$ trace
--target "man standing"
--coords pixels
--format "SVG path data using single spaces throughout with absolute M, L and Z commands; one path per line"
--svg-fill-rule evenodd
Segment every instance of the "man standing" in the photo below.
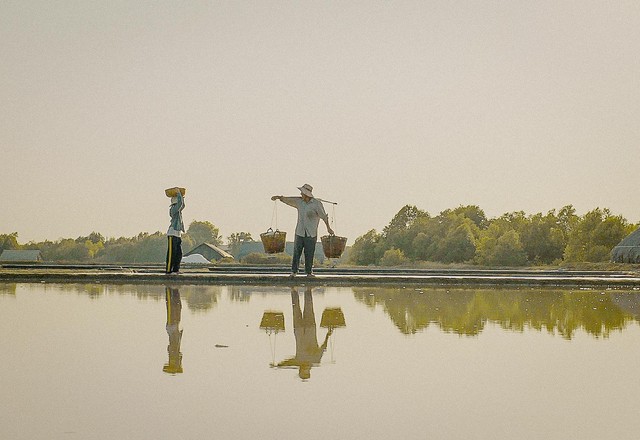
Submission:
M 171 219 L 169 228 L 167 232 L 168 242 L 168 246 L 165 270 L 166 274 L 178 274 L 182 257 L 181 234 L 185 231 L 182 216 L 182 211 L 185 206 L 183 196 L 179 188 L 176 188 L 176 196 L 171 197 L 171 205 L 169 210 L 169 214 Z
M 328 217 L 321 202 L 312 195 L 313 186 L 306 184 L 298 188 L 301 193 L 301 197 L 296 197 L 272 196 L 270 200 L 279 200 L 288 205 L 296 208 L 298 212 L 298 216 L 295 234 L 291 277 L 296 276 L 299 266 L 299 261 L 304 250 L 305 259 L 305 272 L 308 277 L 314 277 L 312 269 L 316 243 L 319 220 L 323 220 L 330 235 L 335 234 L 329 225 Z

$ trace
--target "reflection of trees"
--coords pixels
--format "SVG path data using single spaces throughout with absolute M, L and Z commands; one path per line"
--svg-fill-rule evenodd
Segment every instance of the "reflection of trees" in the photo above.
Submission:
M 192 311 L 205 312 L 211 309 L 217 305 L 220 294 L 220 286 L 184 286 L 180 288 L 181 296 L 186 300 L 188 308 Z
M 252 296 L 257 295 L 264 297 L 274 294 L 283 294 L 289 292 L 289 288 L 273 286 L 242 286 L 194 285 L 180 285 L 181 296 L 191 311 L 208 311 L 216 306 L 221 296 L 223 289 L 227 289 L 230 301 L 248 302 Z M 45 290 L 50 289 L 82 295 L 88 295 L 93 299 L 98 299 L 104 296 L 114 295 L 133 296 L 141 300 L 164 300 L 163 287 L 157 284 L 109 284 L 87 283 L 61 283 L 57 284 L 43 284 L 41 288 Z M 316 295 L 324 295 L 325 287 L 319 287 L 314 290 Z
M 102 286 L 98 284 L 85 284 L 83 286 L 88 295 L 92 298 L 97 298 L 103 294 L 104 290 L 103 286 Z
M 248 291 L 246 287 L 238 286 L 230 286 L 229 289 L 230 295 L 230 299 L 233 301 L 244 302 L 248 302 L 252 293 Z
M 527 327 L 559 334 L 568 339 L 580 328 L 597 337 L 607 337 L 612 330 L 622 329 L 635 317 L 617 304 L 622 301 L 614 293 L 535 290 L 522 291 L 449 289 L 423 289 L 410 290 L 399 288 L 353 288 L 356 299 L 372 307 L 382 306 L 396 326 L 405 334 L 415 333 L 426 328 L 431 324 L 435 324 L 445 331 L 466 335 L 478 335 L 487 322 L 496 322 L 504 329 L 520 331 Z M 627 292 L 626 301 L 638 304 L 640 295 Z
M 257 295 L 261 297 L 266 297 L 273 294 L 287 293 L 291 290 L 285 287 L 271 286 L 250 286 L 233 285 L 229 286 L 228 285 L 229 297 L 232 301 L 248 302 L 252 296 Z M 320 295 L 324 294 L 324 287 L 318 287 L 314 289 L 314 295 Z
M 84 284 L 63 283 L 59 284 L 44 284 L 41 288 L 45 290 L 54 289 L 61 292 L 67 292 L 82 295 L 87 295 L 93 299 L 98 299 L 104 296 L 114 295 L 133 296 L 140 300 L 153 300 L 157 301 L 164 300 L 165 294 L 163 286 L 154 284 Z M 192 285 L 190 286 L 180 286 L 180 292 L 181 296 L 186 302 L 190 311 L 207 311 L 215 307 L 221 294 L 221 286 Z
M 17 284 L 15 283 L 0 283 L 0 294 L 16 295 L 16 290 Z
M 97 299 L 103 296 L 114 295 L 132 295 L 139 299 L 149 299 L 147 298 L 159 299 L 164 296 L 162 286 L 150 284 L 133 285 L 127 284 L 110 284 L 88 283 L 61 283 L 59 284 L 47 284 L 43 285 L 44 290 L 54 289 L 59 291 L 73 293 L 81 295 L 88 295 L 93 299 Z

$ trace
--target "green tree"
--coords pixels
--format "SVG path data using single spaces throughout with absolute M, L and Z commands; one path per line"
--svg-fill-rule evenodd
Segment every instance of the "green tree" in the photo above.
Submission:
M 349 255 L 349 259 L 351 263 L 359 265 L 367 265 L 376 264 L 378 260 L 376 253 L 376 248 L 381 237 L 374 228 L 362 236 L 356 238 Z
M 251 242 L 255 242 L 251 235 L 251 233 L 247 232 L 239 232 L 233 233 L 227 237 L 227 241 L 230 251 L 231 255 L 237 256 L 242 243 Z
M 509 226 L 507 227 L 514 230 L 519 233 L 524 230 L 528 222 L 527 215 L 522 211 L 516 211 L 503 214 L 498 220 L 505 224 Z
M 156 232 L 152 234 L 145 233 L 139 234 L 134 242 L 133 251 L 133 263 L 151 263 L 164 262 L 166 258 L 167 246 L 167 240 L 166 235 L 160 232 Z M 190 248 L 186 245 L 183 239 L 183 251 Z
M 222 245 L 222 239 L 219 233 L 219 229 L 209 221 L 193 221 L 189 226 L 185 235 L 186 235 L 193 240 L 194 246 L 203 243 L 207 243 L 215 245 Z
M 385 251 L 384 254 L 380 260 L 380 266 L 398 266 L 403 264 L 407 262 L 407 259 L 402 251 L 398 249 L 393 248 Z
M 105 239 L 103 235 L 94 231 L 87 237 L 89 241 L 90 241 L 95 244 L 103 242 L 102 243 L 106 242 L 105 241 Z
M 441 253 L 439 260 L 445 263 L 460 262 L 468 261 L 473 259 L 476 251 L 474 228 L 478 229 L 474 222 L 469 219 L 464 219 L 460 225 L 449 230 L 446 236 L 440 245 Z
M 18 232 L 13 232 L 9 234 L 0 234 L 0 250 L 13 250 L 21 248 L 18 242 Z
M 68 238 L 70 239 L 62 239 L 42 248 L 41 250 L 44 260 L 48 261 L 69 262 L 84 262 L 89 260 L 90 258 L 88 249 L 85 247 L 84 242 L 77 242 L 76 240 Z
M 166 235 L 158 231 L 152 234 L 146 233 L 141 233 L 134 237 L 129 238 L 121 237 L 117 239 L 110 239 L 105 242 L 104 249 L 97 253 L 99 261 L 113 263 L 161 263 L 165 261 L 167 246 L 167 242 Z M 183 240 L 183 250 L 185 248 Z
M 579 216 L 577 216 L 575 208 L 571 205 L 567 205 L 560 209 L 557 216 L 558 220 L 558 224 L 564 236 L 564 241 L 567 242 L 569 233 L 576 227 L 580 220 Z
M 566 235 L 559 219 L 553 210 L 544 215 L 540 213 L 528 217 L 526 222 L 522 223 L 519 232 L 521 241 L 529 261 L 539 264 L 545 263 L 547 264 L 562 259 L 564 250 L 566 246 Z
M 405 205 L 393 218 L 389 224 L 384 228 L 380 238 L 377 252 L 380 257 L 387 249 L 396 248 L 402 250 L 404 254 L 412 254 L 411 246 L 416 234 L 412 234 L 412 226 L 419 220 L 429 218 L 429 214 L 413 205 Z
M 445 210 L 436 217 L 437 226 L 433 229 L 434 239 L 434 245 L 432 248 L 431 259 L 446 263 L 467 261 L 472 258 L 475 251 L 475 243 L 479 234 L 480 230 L 476 224 L 470 219 L 461 214 L 455 213 L 450 210 Z
M 96 243 L 90 240 L 86 240 L 84 244 L 88 252 L 89 257 L 90 259 L 94 259 L 96 255 L 97 254 L 104 249 L 104 243 L 100 241 Z
M 518 232 L 513 229 L 507 218 L 500 221 L 493 221 L 487 230 L 482 232 L 478 245 L 476 255 L 476 260 L 479 264 L 489 266 L 513 266 L 524 265 L 527 261 L 527 257 L 521 242 Z
M 485 229 L 488 225 L 488 220 L 483 210 L 479 206 L 475 205 L 462 205 L 457 208 L 451 210 L 451 213 L 470 219 L 477 227 L 481 229 Z
M 573 228 L 569 231 L 567 245 L 565 251 L 565 260 L 570 261 L 600 262 L 609 260 L 611 250 L 627 235 L 635 229 L 635 225 L 631 225 L 622 217 L 612 215 L 608 208 L 603 209 L 597 208 L 583 215 Z
M 406 230 L 404 239 L 407 243 L 405 253 L 408 258 L 412 260 L 430 260 L 435 251 L 436 246 L 438 241 L 441 228 L 438 222 L 438 217 L 433 218 L 426 215 L 416 218 L 413 222 Z
M 416 236 L 412 242 L 412 255 L 416 260 L 420 260 L 427 261 L 431 259 L 434 254 L 434 249 L 437 245 L 435 236 L 426 232 L 419 232 Z
M 382 236 L 388 236 L 396 232 L 400 232 L 404 231 L 412 225 L 415 220 L 421 217 L 427 216 L 429 214 L 413 205 L 405 205 L 396 214 L 388 225 L 383 229 Z

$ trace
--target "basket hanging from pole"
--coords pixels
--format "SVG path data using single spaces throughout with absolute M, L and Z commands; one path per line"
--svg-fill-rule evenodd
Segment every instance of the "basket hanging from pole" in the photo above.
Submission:
M 278 230 L 274 231 L 270 227 L 265 233 L 261 233 L 260 236 L 264 249 L 265 253 L 270 254 L 279 253 L 284 252 L 285 248 L 286 240 L 286 233 Z
M 324 253 L 326 258 L 339 258 L 344 251 L 347 242 L 347 238 L 334 235 L 329 235 L 321 237 L 321 241 L 323 248 Z
M 286 243 L 286 232 L 279 231 L 277 228 L 277 202 L 275 201 L 272 215 L 271 226 L 266 232 L 260 234 L 261 240 L 262 241 L 265 253 L 272 254 L 284 252 Z M 276 231 L 272 230 L 275 218 Z
M 321 237 L 321 241 L 323 248 L 324 253 L 326 258 L 340 258 L 346 247 L 347 238 L 339 236 L 333 235 L 329 235 Z M 332 216 L 331 220 L 334 230 L 336 227 L 335 202 L 327 202 L 332 204 Z

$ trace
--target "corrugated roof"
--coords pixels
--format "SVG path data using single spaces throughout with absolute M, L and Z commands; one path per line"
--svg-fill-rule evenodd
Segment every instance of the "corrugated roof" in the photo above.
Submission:
M 40 250 L 4 250 L 0 256 L 0 262 L 33 262 L 42 261 L 42 258 Z
M 622 263 L 640 263 L 640 227 L 626 237 L 615 247 L 613 249 L 611 253 L 611 261 Z
M 233 256 L 227 252 L 214 245 L 207 243 L 203 243 L 192 249 L 192 250 L 185 254 L 185 256 L 188 256 L 192 254 L 200 253 L 199 250 L 202 247 L 207 247 L 221 256 L 221 258 L 232 258 L 233 260 Z
M 633 232 L 624 238 L 616 247 L 619 246 L 640 246 L 640 227 Z

